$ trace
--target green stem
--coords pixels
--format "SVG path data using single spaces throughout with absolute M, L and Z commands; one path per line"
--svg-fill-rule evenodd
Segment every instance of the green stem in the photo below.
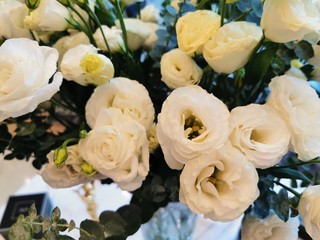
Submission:
M 203 0 L 198 4 L 197 4 L 196 8 L 197 10 L 201 10 L 209 0 Z
M 316 164 L 320 163 L 320 158 L 318 158 L 320 157 L 316 158 L 306 162 L 301 162 L 293 164 L 285 165 L 271 167 L 274 168 L 291 168 L 301 166 L 307 165 Z
M 119 0 L 115 0 L 115 7 L 116 13 L 117 13 L 121 28 L 123 36 L 123 38 L 125 49 L 125 53 L 128 57 L 132 56 L 129 54 L 128 41 L 126 28 L 125 26 L 123 17 L 121 7 L 120 2 Z
M 66 140 L 65 140 L 62 145 L 62 147 L 67 147 L 68 144 L 73 143 L 78 143 L 79 142 L 79 138 L 70 138 Z
M 220 24 L 221 28 L 224 24 L 225 10 L 226 4 L 226 0 L 220 0 L 220 16 L 221 14 Z
M 278 181 L 276 181 L 274 180 L 273 182 L 278 185 L 282 187 L 293 194 L 297 197 L 300 198 L 301 196 L 302 195 L 293 189 L 285 185 Z
M 90 234 L 90 233 L 83 229 L 79 227 L 74 226 L 73 229 L 79 230 L 81 232 L 85 234 L 89 237 L 95 237 Z M 55 224 L 56 227 L 65 227 L 70 228 L 70 225 L 68 224 Z M 32 222 L 32 225 L 35 225 L 44 226 L 44 223 Z

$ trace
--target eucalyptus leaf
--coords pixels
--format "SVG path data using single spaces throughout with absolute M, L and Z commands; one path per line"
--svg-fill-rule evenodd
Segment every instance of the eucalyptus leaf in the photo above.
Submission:
M 84 231 L 80 231 L 81 238 L 79 239 L 96 239 L 101 240 L 99 239 L 104 239 L 104 234 L 103 225 L 102 225 L 98 222 L 91 220 L 87 219 L 83 221 L 82 221 L 80 225 L 80 228 L 84 230 L 90 234 L 91 235 L 90 238 L 86 238 L 89 236 L 86 234 L 82 232 Z
M 129 205 L 127 205 L 120 207 L 117 211 L 122 218 L 126 223 L 125 229 L 127 233 L 127 235 L 132 235 L 136 232 L 137 232 L 141 225 L 141 219 L 140 215 L 141 213 L 140 208 L 135 205 L 131 204 Z
M 56 222 L 60 219 L 61 215 L 61 212 L 59 208 L 57 207 L 56 207 L 52 210 L 51 217 L 52 222 Z
M 126 222 L 121 216 L 119 213 L 111 211 L 105 211 L 100 214 L 99 219 L 100 223 L 103 224 L 105 233 L 106 233 L 106 237 L 127 237 L 126 228 L 127 223 Z
M 28 225 L 21 222 L 17 222 L 11 226 L 8 234 L 9 240 L 32 240 L 33 234 L 32 228 Z
M 281 189 L 278 194 L 277 197 L 274 196 L 272 207 L 272 208 L 277 215 L 281 220 L 286 221 L 289 219 L 290 207 L 288 193 L 285 189 Z
M 21 122 L 23 123 L 19 123 L 17 131 L 17 136 L 26 136 L 30 135 L 34 132 L 36 128 L 36 124 L 33 122 Z
M 271 168 L 268 172 L 275 177 L 282 178 L 294 179 L 298 179 L 308 183 L 309 183 L 313 182 L 305 175 L 301 172 L 297 170 L 288 168 Z

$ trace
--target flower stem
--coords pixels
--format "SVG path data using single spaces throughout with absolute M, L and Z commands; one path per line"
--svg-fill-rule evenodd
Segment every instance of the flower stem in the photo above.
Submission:
M 275 179 L 273 182 L 278 185 L 282 187 L 293 194 L 294 195 L 299 198 L 301 197 L 301 194 L 296 191 L 293 189 L 283 184 L 279 181 L 275 181 Z
M 291 168 L 301 166 L 315 164 L 319 164 L 320 162 L 320 157 L 318 157 L 316 158 L 306 162 L 301 162 L 293 164 L 290 164 L 277 166 L 271 167 L 274 168 Z
M 196 8 L 197 10 L 201 10 L 208 1 L 209 0 L 203 0 L 198 4 L 197 4 Z
M 221 28 L 224 24 L 225 10 L 226 4 L 226 0 L 221 0 L 220 3 L 220 10 L 221 8 L 220 15 L 221 15 L 220 24 Z

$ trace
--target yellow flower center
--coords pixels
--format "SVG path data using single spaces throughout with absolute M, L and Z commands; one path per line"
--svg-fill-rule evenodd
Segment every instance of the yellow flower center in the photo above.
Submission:
M 84 72 L 88 74 L 92 74 L 92 73 L 96 72 L 102 68 L 103 68 L 104 63 L 97 55 L 93 54 L 87 54 L 81 61 L 80 66 L 83 70 Z
M 192 114 L 190 114 L 186 119 L 185 117 L 184 130 L 185 136 L 190 140 L 191 140 L 199 136 L 205 131 L 206 131 L 206 127 L 204 126 L 202 122 L 196 115 Z

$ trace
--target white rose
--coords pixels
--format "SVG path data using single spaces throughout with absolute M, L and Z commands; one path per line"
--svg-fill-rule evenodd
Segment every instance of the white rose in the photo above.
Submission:
M 316 127 L 320 125 L 320 101 L 316 92 L 308 83 L 306 80 L 297 78 L 292 76 L 282 75 L 284 76 L 274 77 L 269 85 L 270 93 L 267 103 L 269 105 L 277 110 L 279 115 L 283 118 L 286 123 L 291 135 L 290 148 L 298 154 L 299 159 L 306 161 L 316 157 L 320 155 L 320 128 Z
M 172 89 L 189 85 L 194 85 L 198 84 L 201 79 L 202 75 L 202 70 L 196 63 L 193 59 L 184 52 L 179 49 L 173 49 L 162 56 L 160 63 L 160 68 L 162 77 L 161 80 L 166 83 L 166 85 Z
M 41 0 L 39 6 L 35 9 L 29 13 L 29 15 L 25 17 L 24 21 L 27 26 L 32 30 L 37 31 L 63 31 L 67 29 L 68 23 L 65 19 L 69 19 L 70 15 L 69 10 L 64 6 L 56 0 Z
M 144 43 L 151 33 L 152 32 L 148 26 L 148 24 L 138 19 L 130 18 L 125 18 L 124 21 L 125 26 L 127 34 L 128 44 L 128 46 L 131 51 L 134 51 L 138 49 L 143 46 Z M 118 29 L 121 29 L 120 23 L 118 19 L 115 23 Z
M 52 46 L 57 49 L 59 53 L 59 65 L 61 64 L 62 58 L 66 51 L 81 44 L 86 44 L 86 45 L 90 44 L 90 41 L 86 34 L 83 32 L 79 32 L 75 31 L 77 32 L 71 32 L 71 35 L 62 37 Z
M 149 96 L 148 92 L 144 86 L 136 81 L 125 78 L 118 77 L 118 78 L 111 79 L 108 83 L 101 85 L 95 89 L 93 93 L 87 103 L 86 108 L 86 118 L 88 125 L 92 128 L 94 125 L 98 114 L 102 108 L 107 108 L 112 107 L 121 109 L 124 115 L 125 115 L 145 126 L 146 130 L 149 130 L 153 123 L 155 111 L 151 100 Z
M 211 38 L 213 34 L 220 26 L 220 16 L 212 11 L 206 10 L 198 10 L 194 12 L 189 12 L 185 15 L 179 18 L 177 22 L 176 27 L 177 40 L 179 48 L 183 51 L 187 53 L 193 53 L 197 51 L 201 51 L 203 45 Z
M 208 63 L 216 72 L 223 73 L 231 73 L 237 70 L 245 65 L 248 61 L 251 55 L 254 48 L 255 48 L 262 36 L 262 32 L 260 28 L 256 24 L 247 22 L 231 22 L 224 25 L 215 32 L 212 36 L 211 40 L 205 43 L 203 49 L 203 55 L 205 59 Z
M 163 151 L 165 160 L 171 169 L 181 169 L 185 163 L 194 158 L 213 149 L 222 147 L 228 139 L 229 133 L 229 118 L 230 114 L 226 106 L 217 98 L 211 94 L 207 93 L 205 90 L 198 86 L 186 86 L 174 90 L 167 98 L 163 104 L 161 111 L 158 115 L 157 134 L 158 140 Z
M 159 11 L 154 5 L 150 4 L 146 6 L 140 11 L 140 19 L 145 22 L 154 22 L 156 23 L 159 19 L 160 18 Z
M 320 189 L 320 185 L 315 185 L 309 187 L 305 189 L 303 193 L 298 206 L 298 210 L 301 218 L 302 218 L 303 223 L 307 232 L 312 238 L 314 240 L 320 240 Z
M 180 176 L 180 190 L 179 197 L 181 202 L 186 204 L 194 213 L 203 214 L 207 218 L 217 221 L 230 221 L 235 219 L 242 215 L 246 209 L 250 206 L 259 195 L 259 191 L 257 185 L 259 179 L 256 170 L 253 166 L 239 151 L 227 143 L 223 148 L 208 154 L 203 154 L 187 163 L 184 168 Z
M 35 41 L 24 38 L 18 38 L 16 39 L 9 39 L 4 42 L 0 48 L 0 122 L 9 117 L 17 117 L 33 111 L 35 110 L 39 103 L 49 100 L 59 89 L 62 82 L 62 73 L 56 73 L 56 65 L 58 58 L 58 52 L 53 48 L 41 46 Z M 50 77 L 53 77 L 53 81 L 49 84 Z
M 114 66 L 109 58 L 102 54 L 98 54 L 98 49 L 91 45 L 81 44 L 68 50 L 64 55 L 61 62 L 61 70 L 65 79 L 69 80 L 74 81 L 81 85 L 90 85 L 88 84 L 100 85 L 105 83 L 111 79 L 114 75 Z
M 315 1 L 311 0 L 265 0 L 263 10 L 261 21 L 261 27 L 264 31 L 265 36 L 271 40 L 275 42 L 283 43 L 295 40 L 302 40 L 302 39 L 315 43 L 319 41 L 320 37 L 319 33 L 320 29 L 320 14 L 319 10 L 316 5 Z
M 100 49 L 104 51 L 108 51 L 108 50 L 107 46 L 103 37 L 104 35 L 109 47 L 111 52 L 120 52 L 124 47 L 123 39 L 122 35 L 122 31 L 114 26 L 110 28 L 106 25 L 102 25 L 101 27 L 103 32 L 102 36 L 101 30 L 98 28 L 94 34 L 93 36 L 99 48 Z
M 289 148 L 290 134 L 287 128 L 286 124 L 273 108 L 267 105 L 250 104 L 250 105 L 234 108 L 231 112 L 230 124 L 232 130 L 229 138 L 232 144 L 241 151 L 252 164 L 257 168 L 267 168 L 276 164 L 281 160 L 282 156 L 286 154 Z
M 79 144 L 79 151 L 81 156 L 98 171 L 104 175 L 110 178 L 117 183 L 122 190 L 133 191 L 140 187 L 143 181 L 147 175 L 149 170 L 149 157 L 148 142 L 145 129 L 142 125 L 122 114 L 121 109 L 111 108 L 105 108 L 100 111 L 94 127 L 84 139 L 80 139 Z
M 29 29 L 27 29 L 24 25 L 24 18 L 28 13 L 28 9 L 26 5 L 25 4 L 15 0 L 4 0 L 0 1 L 0 38 L 6 38 L 4 39 L 23 37 L 29 38 L 31 39 L 32 37 Z
M 97 173 L 92 176 L 88 176 L 83 173 L 81 165 L 85 162 L 81 157 L 78 150 L 78 145 L 72 145 L 74 146 L 67 147 L 68 157 L 64 163 L 58 168 L 53 161 L 54 151 L 51 151 L 47 156 L 49 162 L 43 168 L 40 173 L 45 182 L 54 188 L 66 188 L 70 187 L 87 182 L 97 179 L 102 179 L 107 177 Z
M 271 239 L 292 240 L 298 240 L 298 228 L 300 224 L 298 217 L 293 218 L 289 218 L 287 222 L 282 221 L 278 216 L 273 213 L 264 219 L 260 219 L 248 214 L 246 215 L 242 224 L 241 233 L 241 240 L 267 240 Z

